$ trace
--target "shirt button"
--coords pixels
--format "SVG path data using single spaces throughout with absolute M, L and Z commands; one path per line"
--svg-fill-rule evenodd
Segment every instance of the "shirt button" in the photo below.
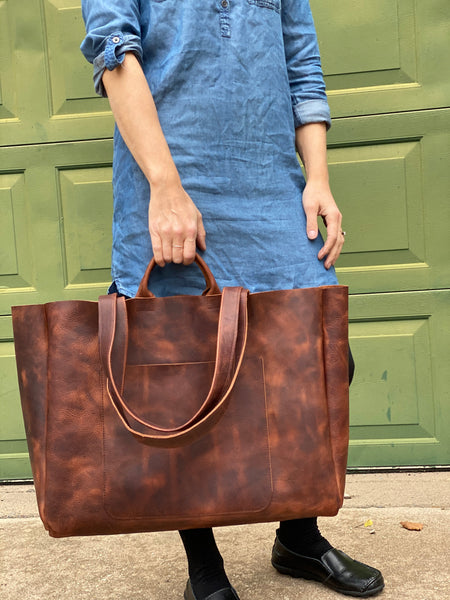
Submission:
M 113 43 L 118 44 L 120 42 L 120 38 L 118 36 L 114 36 L 112 39 Z
M 221 5 L 223 8 L 227 8 L 228 6 L 228 1 L 226 0 L 222 0 Z

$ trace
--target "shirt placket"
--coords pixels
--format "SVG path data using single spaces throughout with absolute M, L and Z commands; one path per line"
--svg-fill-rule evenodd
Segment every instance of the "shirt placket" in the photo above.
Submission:
M 231 37 L 230 10 L 230 0 L 219 0 L 220 27 L 221 35 L 222 37 L 229 38 Z

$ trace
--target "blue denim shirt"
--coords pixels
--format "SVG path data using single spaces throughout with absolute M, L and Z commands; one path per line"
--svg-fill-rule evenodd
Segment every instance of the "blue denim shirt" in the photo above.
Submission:
M 132 51 L 140 61 L 154 98 L 161 124 L 184 187 L 202 213 L 207 235 L 207 249 L 204 256 L 220 285 L 243 285 L 252 291 L 306 287 L 336 283 L 334 269 L 326 270 L 317 255 L 323 240 L 308 241 L 301 197 L 305 182 L 295 153 L 295 128 L 311 122 L 324 122 L 330 127 L 330 118 L 314 25 L 308 0 L 83 0 L 82 5 L 87 34 L 81 46 L 83 54 L 94 66 L 94 82 L 97 93 L 106 96 L 101 77 L 105 69 L 111 70 L 123 63 L 125 52 Z M 112 275 L 120 292 L 133 297 L 152 253 L 147 218 L 150 192 L 148 183 L 116 128 L 114 138 L 113 186 L 114 196 Z M 202 287 L 202 276 L 197 268 L 171 264 L 153 273 L 150 287 L 157 295 L 199 292 Z

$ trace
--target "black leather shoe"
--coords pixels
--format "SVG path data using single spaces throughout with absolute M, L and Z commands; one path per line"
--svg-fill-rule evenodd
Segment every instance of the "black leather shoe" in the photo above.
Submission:
M 352 559 L 342 551 L 333 548 L 324 553 L 320 559 L 310 558 L 291 551 L 282 544 L 277 537 L 272 552 L 272 566 L 281 573 L 296 577 L 318 581 L 332 589 L 343 594 L 356 597 L 368 597 L 376 594 L 384 588 L 384 582 L 381 572 L 374 568 Z
M 230 587 L 226 587 L 217 591 L 210 595 L 204 600 L 240 600 L 234 588 Z M 184 600 L 197 600 L 192 588 L 190 580 L 188 580 L 184 594 Z

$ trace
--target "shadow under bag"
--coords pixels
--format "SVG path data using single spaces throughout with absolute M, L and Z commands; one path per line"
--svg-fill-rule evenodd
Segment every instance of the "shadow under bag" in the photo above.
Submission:
M 100 297 L 98 302 L 62 301 L 38 305 L 13 307 L 13 325 L 23 413 L 40 514 L 51 536 L 110 534 L 217 526 L 336 514 L 343 501 L 348 441 L 348 360 L 347 287 L 335 286 L 251 293 L 240 287 L 219 288 L 206 263 L 197 255 L 196 260 L 208 283 L 203 295 L 155 298 L 147 286 L 154 262 L 150 262 L 135 298 L 125 299 L 114 294 Z

